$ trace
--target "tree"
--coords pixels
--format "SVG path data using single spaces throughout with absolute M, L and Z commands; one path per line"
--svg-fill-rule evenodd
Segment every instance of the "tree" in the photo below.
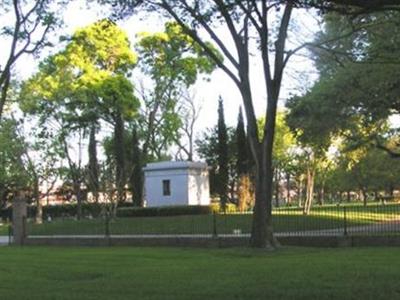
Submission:
M 273 184 L 275 192 L 275 206 L 279 207 L 279 200 L 281 196 L 280 189 L 281 182 L 285 174 L 286 178 L 290 182 L 290 176 L 289 178 L 292 166 L 291 165 L 293 158 L 293 151 L 297 146 L 296 142 L 297 142 L 294 136 L 286 122 L 286 112 L 282 111 L 278 111 L 276 118 L 276 126 L 275 130 L 276 134 L 273 147 L 273 162 L 274 180 Z M 260 140 L 262 139 L 262 133 L 261 128 L 265 127 L 265 119 L 261 117 L 258 121 Z
M 238 120 L 236 130 L 237 157 L 237 165 L 236 167 L 238 176 L 249 174 L 250 170 L 250 164 L 248 150 L 247 144 L 248 145 L 244 122 L 243 115 L 241 107 L 240 107 L 238 116 Z
M 177 138 L 176 136 L 175 142 L 179 148 L 176 157 L 180 160 L 184 160 L 184 155 L 186 156 L 186 160 L 193 161 L 194 151 L 194 142 L 195 126 L 200 114 L 201 109 L 201 105 L 197 104 L 195 100 L 195 95 L 190 93 L 189 91 L 185 91 L 180 100 L 178 111 L 182 124 L 179 132 Z
M 237 180 L 237 188 L 238 206 L 239 210 L 243 212 L 254 206 L 253 184 L 251 180 L 252 173 L 250 160 L 248 152 L 248 144 L 243 117 L 242 110 L 241 107 L 239 110 L 237 127 L 236 128 L 236 138 L 237 160 L 236 164 Z
M 191 3 L 185 0 L 174 1 L 162 0 L 150 1 L 137 0 L 123 3 L 122 9 L 130 9 L 138 5 L 145 5 L 151 10 L 163 9 L 182 27 L 184 31 L 200 44 L 203 49 L 232 80 L 238 88 L 241 94 L 246 115 L 250 148 L 255 163 L 256 197 L 252 228 L 251 243 L 252 247 L 259 247 L 276 246 L 277 242 L 273 235 L 271 211 L 273 169 L 272 164 L 272 152 L 275 129 L 275 121 L 278 101 L 285 67 L 293 54 L 305 46 L 299 46 L 292 50 L 286 50 L 286 41 L 293 8 L 301 7 L 317 6 L 324 9 L 347 8 L 343 5 L 355 5 L 350 12 L 355 13 L 364 10 L 383 8 L 387 6 L 394 6 L 393 0 L 388 0 L 378 4 L 374 0 L 362 2 L 358 0 L 346 1 L 340 0 L 319 2 L 302 0 L 284 1 L 228 1 L 216 0 Z M 251 41 L 256 41 L 264 76 L 263 80 L 267 102 L 265 115 L 266 119 L 263 139 L 259 142 L 257 122 L 253 104 L 252 85 L 250 78 L 250 57 L 251 53 L 249 46 Z M 226 63 L 212 51 L 201 36 L 200 27 L 212 39 L 227 59 Z M 234 48 L 229 48 L 215 29 L 214 25 L 226 26 L 234 44 Z M 109 1 L 119 8 L 120 1 Z M 274 22 L 270 22 L 271 14 L 274 14 Z M 279 25 L 270 27 L 271 23 Z
M 134 206 L 143 207 L 143 182 L 142 169 L 143 163 L 139 146 L 139 141 L 137 131 L 135 127 L 132 130 L 132 155 L 131 153 L 133 170 L 130 179 L 131 190 L 132 196 L 132 201 Z
M 201 47 L 174 22 L 167 22 L 164 26 L 164 31 L 152 33 L 145 32 L 138 35 L 139 39 L 135 47 L 139 55 L 139 66 L 142 73 L 146 78 L 147 85 L 141 83 L 139 91 L 139 97 L 142 108 L 136 119 L 131 122 L 132 137 L 136 135 L 138 141 L 136 150 L 131 149 L 128 157 L 140 157 L 140 160 L 132 163 L 129 173 L 131 179 L 131 191 L 142 194 L 138 189 L 137 183 L 144 183 L 144 178 L 138 178 L 138 171 L 148 162 L 165 158 L 167 149 L 175 143 L 187 153 L 189 160 L 193 154 L 193 127 L 198 113 L 188 93 L 189 89 L 197 80 L 201 76 L 210 74 L 215 68 L 215 63 L 211 60 L 201 51 Z M 188 138 L 188 148 L 181 144 L 182 131 Z M 135 203 L 143 203 L 143 201 L 135 200 Z M 132 182 L 135 176 L 137 182 Z M 136 165 L 139 161 L 140 165 Z
M 217 134 L 218 140 L 217 153 L 218 169 L 217 173 L 218 189 L 218 193 L 220 197 L 221 205 L 222 208 L 225 212 L 228 196 L 228 184 L 229 180 L 228 165 L 228 143 L 227 130 L 225 122 L 223 105 L 223 101 L 221 97 L 220 97 L 218 105 L 218 113 Z
M 99 180 L 99 163 L 97 157 L 97 150 L 96 131 L 97 129 L 95 124 L 92 124 L 90 129 L 89 136 L 88 155 L 89 159 L 87 171 L 88 179 L 87 178 L 89 190 L 93 193 L 93 197 L 96 203 L 98 202 L 99 196 L 100 185 Z
M 196 150 L 200 158 L 205 160 L 210 168 L 209 174 L 210 180 L 210 191 L 211 195 L 221 197 L 220 193 L 221 191 L 220 187 L 219 168 L 219 156 L 218 125 L 207 129 L 195 140 Z M 228 182 L 225 190 L 228 201 L 235 203 L 234 194 L 233 192 L 236 184 L 237 178 L 236 168 L 237 164 L 236 137 L 234 128 L 230 127 L 227 127 L 227 149 L 228 161 L 227 165 L 228 175 Z
M 24 144 L 22 159 L 24 162 L 26 172 L 30 179 L 29 185 L 32 192 L 33 201 L 35 202 L 36 208 L 35 222 L 40 224 L 42 221 L 43 215 L 41 199 L 41 194 L 44 193 L 48 199 L 49 192 L 53 189 L 56 182 L 60 177 L 62 166 L 61 161 L 64 156 L 63 144 L 60 144 L 58 139 L 51 138 L 49 134 L 44 134 L 43 128 L 33 128 L 29 130 L 29 132 L 24 134 L 22 131 L 18 131 L 19 136 L 21 137 L 28 134 L 30 137 L 30 141 L 27 140 Z
M 25 142 L 18 134 L 18 123 L 13 119 L 4 119 L 0 123 L 0 199 L 1 207 L 6 207 L 8 201 L 15 192 L 22 190 L 26 190 L 29 186 L 29 178 L 26 172 L 25 165 L 22 158 L 24 153 L 25 146 Z
M 326 46 L 314 52 L 320 74 L 320 79 L 308 93 L 302 97 L 292 99 L 289 104 L 289 108 L 303 115 L 303 121 L 314 124 L 307 127 L 309 131 L 315 129 L 315 134 L 323 135 L 328 138 L 333 135 L 341 135 L 348 139 L 358 140 L 362 143 L 372 143 L 379 147 L 391 151 L 384 146 L 386 142 L 377 129 L 393 114 L 397 114 L 400 110 L 398 99 L 399 73 L 398 66 L 400 50 L 399 46 L 400 39 L 399 12 L 386 12 L 349 19 L 335 14 L 326 15 L 326 29 L 318 35 L 317 41 L 323 39 L 333 41 Z M 337 38 L 343 31 L 347 33 L 346 38 L 341 39 Z
M 5 61 L 0 63 L 0 120 L 2 118 L 4 107 L 8 99 L 8 94 L 11 82 L 14 76 L 13 70 L 17 62 L 23 55 L 27 54 L 38 55 L 41 50 L 47 46 L 51 45 L 48 41 L 49 35 L 58 27 L 59 21 L 55 12 L 58 9 L 60 9 L 60 3 L 55 4 L 53 0 L 40 0 L 34 1 L 16 0 L 5 1 L 0 4 L 0 8 L 4 9 L 5 15 L 12 17 L 13 21 L 12 25 L 4 25 L 1 29 L 1 35 L 8 37 L 10 42 L 8 55 Z
M 143 86 L 139 92 L 143 109 L 137 121 L 141 130 L 139 134 L 144 141 L 142 146 L 143 162 L 147 161 L 146 156 L 158 158 L 165 149 L 177 140 L 177 134 L 182 125 L 178 111 L 178 103 L 184 94 L 197 80 L 203 74 L 210 74 L 215 68 L 215 63 L 206 56 L 197 42 L 190 37 L 176 22 L 167 22 L 164 26 L 164 31 L 153 33 L 144 32 L 139 35 L 139 40 L 135 47 L 139 55 L 139 66 L 143 74 L 151 80 L 148 87 Z M 217 56 L 219 54 L 214 50 Z
M 116 162 L 115 180 L 117 188 L 118 201 L 122 201 L 124 197 L 125 173 L 124 148 L 124 120 L 133 118 L 139 104 L 133 93 L 133 86 L 126 76 L 136 63 L 136 56 L 131 50 L 127 35 L 112 22 L 108 20 L 101 20 L 93 24 L 76 31 L 65 49 L 56 54 L 49 57 L 41 64 L 37 73 L 24 83 L 22 94 L 22 109 L 27 112 L 38 116 L 41 124 L 52 124 L 60 125 L 61 131 L 59 136 L 65 149 L 65 157 L 69 163 L 74 189 L 78 199 L 78 211 L 81 206 L 80 187 L 83 180 L 82 173 L 81 158 L 75 163 L 69 153 L 68 136 L 76 132 L 80 142 L 90 131 L 89 154 L 90 187 L 96 192 L 97 185 L 96 170 L 95 132 L 100 127 L 100 120 L 104 120 L 113 126 L 115 139 L 113 154 Z

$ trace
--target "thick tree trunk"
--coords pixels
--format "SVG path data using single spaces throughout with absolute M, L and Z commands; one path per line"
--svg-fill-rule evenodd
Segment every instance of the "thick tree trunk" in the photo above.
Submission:
M 99 170 L 97 157 L 96 136 L 96 125 L 92 124 L 90 131 L 88 150 L 89 158 L 89 186 L 94 198 L 95 202 L 98 203 L 99 195 Z
M 314 169 L 309 167 L 307 170 L 307 191 L 305 203 L 303 211 L 304 214 L 309 214 L 310 212 L 313 200 L 314 192 L 314 183 L 315 171 Z
M 265 164 L 257 167 L 256 173 L 255 196 L 255 204 L 253 218 L 251 241 L 251 247 L 264 248 L 274 247 L 278 245 L 273 235 L 272 218 L 272 172 L 268 173 Z
M 1 86 L 0 101 L 0 121 L 2 118 L 3 112 L 5 104 L 7 99 L 7 95 L 10 84 L 10 76 L 11 75 L 7 74 L 4 81 L 0 86 Z M 7 72 L 5 71 L 3 70 L 3 72 Z
M 322 187 L 318 189 L 317 196 L 317 204 L 321 206 L 322 206 L 323 202 L 322 198 L 323 196 L 323 189 Z
M 298 189 L 298 207 L 302 207 L 303 190 L 303 180 L 302 175 L 299 180 Z
M 275 206 L 278 207 L 279 207 L 279 196 L 280 192 L 279 183 L 280 178 L 279 177 L 279 173 L 278 168 L 275 168 L 275 183 L 274 181 L 275 189 Z
M 142 162 L 142 157 L 141 152 L 139 147 L 139 143 L 136 129 L 134 128 L 132 131 L 132 158 L 133 166 L 132 173 L 130 177 L 130 182 L 132 198 L 133 205 L 139 207 L 143 207 L 144 203 L 143 198 L 143 189 L 144 189 L 143 185 L 144 179 L 143 181 Z
M 81 185 L 80 181 L 74 181 L 73 184 L 74 193 L 76 197 L 77 201 L 77 218 L 79 221 L 82 217 L 82 200 Z
M 291 204 L 290 186 L 290 176 L 291 178 L 289 171 L 286 175 L 286 204 L 290 206 Z
M 124 202 L 125 198 L 124 188 L 125 184 L 125 170 L 124 165 L 125 161 L 124 154 L 124 123 L 121 112 L 117 112 L 115 116 L 114 137 L 114 151 L 116 166 L 116 177 L 117 199 L 118 203 Z
M 263 141 L 260 144 L 257 137 L 251 136 L 253 157 L 255 153 L 256 168 L 255 205 L 253 219 L 251 241 L 251 247 L 264 248 L 276 247 L 280 245 L 273 234 L 272 215 L 273 176 L 274 174 L 272 164 L 273 143 L 274 139 L 277 104 L 277 93 L 276 97 L 272 98 L 267 108 L 267 116 L 265 124 Z
M 35 178 L 34 179 L 34 192 L 33 190 L 34 195 L 33 195 L 36 202 L 36 208 L 35 223 L 37 224 L 41 224 L 43 220 L 43 210 L 42 205 L 40 199 L 39 183 L 39 179 L 37 177 Z

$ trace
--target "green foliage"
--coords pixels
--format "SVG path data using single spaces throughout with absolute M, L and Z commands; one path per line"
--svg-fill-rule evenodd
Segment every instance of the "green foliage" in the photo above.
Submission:
M 166 22 L 164 32 L 152 34 L 148 33 L 143 33 L 139 34 L 140 40 L 137 46 L 142 68 L 145 73 L 150 75 L 152 79 L 159 83 L 167 79 L 172 80 L 176 83 L 182 83 L 186 86 L 190 86 L 196 82 L 198 76 L 203 73 L 208 75 L 216 68 L 215 63 L 206 56 L 200 46 L 188 35 L 183 31 L 181 26 L 174 22 Z M 157 88 L 164 88 L 164 86 L 157 86 Z M 163 83 L 168 85 L 168 82 Z
M 249 150 L 249 145 L 246 134 L 243 117 L 242 110 L 240 107 L 237 124 L 236 131 L 237 156 L 236 172 L 237 172 L 238 176 L 245 174 L 248 174 L 250 171 L 250 167 L 251 155 Z
M 217 160 L 218 164 L 217 181 L 218 194 L 219 194 L 222 208 L 225 209 L 227 203 L 228 195 L 229 174 L 228 157 L 228 137 L 227 128 L 225 122 L 223 103 L 222 97 L 221 99 L 220 97 L 218 105 L 218 112 L 217 135 L 218 139 L 217 142 Z
M 25 151 L 25 141 L 18 134 L 18 123 L 12 119 L 3 119 L 0 123 L 0 200 L 1 206 L 4 206 L 7 199 L 11 194 L 22 189 L 27 189 L 29 185 L 29 178 L 27 175 L 23 159 L 23 155 Z
M 212 213 L 212 206 L 167 206 L 163 207 L 126 207 L 117 209 L 117 217 L 145 217 L 166 216 L 192 215 L 207 214 Z
M 160 159 L 166 149 L 177 139 L 182 123 L 181 117 L 178 111 L 178 104 L 183 91 L 188 90 L 197 80 L 202 75 L 208 76 L 216 67 L 215 63 L 202 51 L 200 46 L 174 22 L 167 22 L 163 32 L 151 33 L 141 33 L 136 48 L 140 58 L 139 65 L 143 73 L 151 78 L 150 85 L 141 91 L 141 99 L 144 109 L 136 123 L 140 139 L 144 140 L 143 147 L 144 156 L 149 156 L 149 159 Z
M 137 58 L 135 54 L 131 51 L 129 42 L 125 33 L 109 20 L 102 20 L 76 31 L 69 42 L 65 50 L 47 58 L 39 67 L 39 72 L 25 83 L 22 95 L 23 102 L 21 107 L 26 111 L 32 113 L 44 112 L 51 113 L 62 111 L 64 118 L 74 123 L 91 121 L 103 118 L 107 121 L 112 121 L 112 112 L 122 111 L 125 118 L 131 118 L 134 114 L 138 107 L 138 103 L 133 94 L 133 86 L 126 77 L 131 69 L 135 66 Z
M 290 113 L 288 120 L 289 125 L 295 129 L 300 139 L 308 143 L 318 144 L 325 147 L 330 144 L 332 138 L 338 135 L 364 142 L 379 135 L 379 129 L 389 116 L 400 111 L 398 107 L 399 81 L 400 75 L 398 66 L 400 30 L 397 20 L 399 16 L 399 12 L 377 13 L 371 16 L 366 16 L 342 22 L 346 18 L 328 14 L 325 32 L 320 33 L 316 43 L 322 40 L 333 40 L 326 47 L 326 51 L 319 50 L 315 52 L 316 57 L 322 61 L 317 61 L 320 70 L 321 78 L 307 94 L 302 97 L 295 97 L 288 102 Z M 338 39 L 344 31 L 350 33 L 343 39 Z
M 206 129 L 201 135 L 195 142 L 196 146 L 196 150 L 200 158 L 205 160 L 210 168 L 209 174 L 210 180 L 210 193 L 213 195 L 218 195 L 220 191 L 218 188 L 219 181 L 218 181 L 217 177 L 219 165 L 218 160 L 218 141 L 217 126 Z M 237 147 L 236 142 L 235 132 L 234 128 L 227 127 L 227 139 L 228 159 L 229 185 L 234 184 L 236 179 L 236 165 L 237 161 L 236 148 Z

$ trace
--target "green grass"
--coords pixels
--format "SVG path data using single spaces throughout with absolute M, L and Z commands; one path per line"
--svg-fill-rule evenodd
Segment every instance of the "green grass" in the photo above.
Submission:
M 110 234 L 211 234 L 213 231 L 213 224 L 214 220 L 212 215 L 198 215 L 194 216 L 152 217 L 120 218 L 110 221 Z M 314 207 L 309 215 L 303 215 L 302 210 L 298 208 L 283 208 L 274 210 L 273 224 L 275 232 L 292 232 L 309 230 L 336 229 L 339 231 L 344 227 L 344 212 L 343 207 L 332 206 Z M 28 229 L 28 233 L 34 235 L 50 235 L 99 234 L 101 235 L 105 233 L 105 219 L 90 220 L 86 219 L 81 221 L 69 220 L 56 220 L 39 225 L 29 224 Z M 358 205 L 346 206 L 347 223 L 347 227 L 373 224 L 392 220 L 400 217 L 400 204 L 384 205 L 372 205 L 364 207 Z M 252 214 L 228 214 L 216 216 L 217 233 L 232 233 L 234 229 L 241 229 L 242 233 L 249 233 L 251 228 Z
M 21 248 L 5 247 L 0 249 L 0 296 L 2 300 L 45 299 L 144 299 L 159 300 L 202 299 L 371 299 L 400 299 L 400 270 L 400 248 L 382 248 L 314 249 L 290 248 L 268 253 L 249 249 L 214 249 L 210 250 L 194 249 L 148 248 L 61 248 L 27 247 Z

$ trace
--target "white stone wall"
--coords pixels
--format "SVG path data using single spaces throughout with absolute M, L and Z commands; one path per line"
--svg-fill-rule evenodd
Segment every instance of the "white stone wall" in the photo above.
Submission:
M 177 205 L 207 205 L 210 203 L 209 194 L 209 186 L 208 171 L 204 164 L 187 162 L 161 162 L 148 164 L 144 169 L 145 173 L 145 198 L 147 207 Z M 167 196 L 163 194 L 163 180 L 170 180 L 170 190 L 171 194 Z
M 210 205 L 209 188 L 209 182 L 208 171 L 202 170 L 203 171 L 195 170 L 190 170 L 188 178 L 188 185 L 189 205 Z

